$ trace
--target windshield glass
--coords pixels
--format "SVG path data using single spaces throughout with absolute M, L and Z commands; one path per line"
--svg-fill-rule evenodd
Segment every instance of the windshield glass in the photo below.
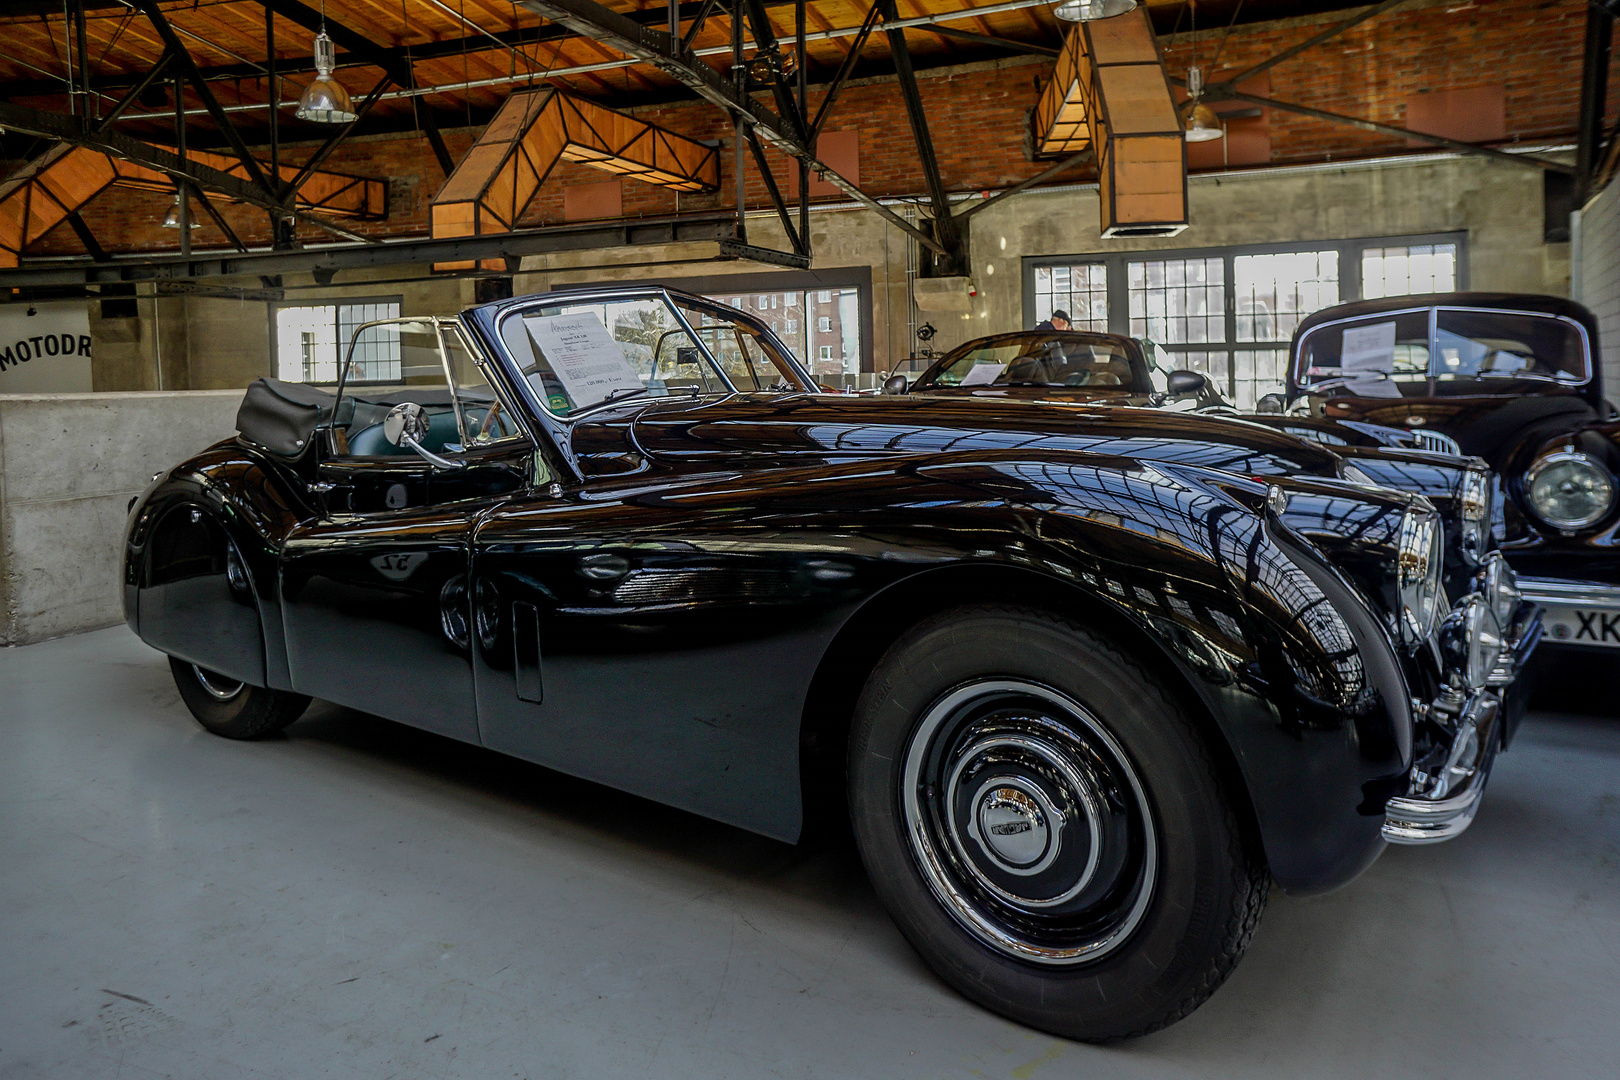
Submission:
M 919 382 L 918 388 L 987 386 L 1088 387 L 1123 394 L 1144 394 L 1152 391 L 1145 364 L 1135 357 L 1125 341 L 1103 335 L 1074 333 L 1032 333 L 997 336 L 968 346 L 948 358 L 932 373 Z
M 1300 388 L 1330 394 L 1379 397 L 1426 396 L 1432 393 L 1503 392 L 1501 385 L 1480 389 L 1487 380 L 1583 382 L 1589 377 L 1584 339 L 1576 324 L 1558 317 L 1480 309 L 1442 309 L 1386 313 L 1322 326 L 1309 331 L 1300 346 L 1296 369 Z
M 499 330 L 520 371 L 547 409 L 560 417 L 610 398 L 636 394 L 665 395 L 674 390 L 711 394 L 731 392 L 728 385 L 661 296 L 539 306 L 523 309 L 504 319 Z

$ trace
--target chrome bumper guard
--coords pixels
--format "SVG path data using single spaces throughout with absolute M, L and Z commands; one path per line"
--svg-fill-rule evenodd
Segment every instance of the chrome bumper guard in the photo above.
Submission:
M 1501 652 L 1484 685 L 1467 691 L 1450 689 L 1425 708 L 1431 713 L 1455 718 L 1451 745 L 1442 766 L 1431 775 L 1413 766 L 1408 794 L 1391 798 L 1386 805 L 1382 836 L 1389 843 L 1409 845 L 1430 844 L 1452 839 L 1467 829 L 1476 815 L 1502 736 L 1504 695 L 1522 671 L 1543 633 L 1543 611 L 1535 601 L 1526 598 L 1516 608 L 1510 627 L 1504 629 Z
M 1608 610 L 1620 610 L 1620 586 L 1595 583 L 1528 577 L 1518 577 L 1517 584 L 1524 599 L 1543 605 L 1570 606 Z
M 1414 774 L 1414 787 L 1427 788 L 1430 794 L 1422 796 L 1408 795 L 1391 798 L 1386 807 L 1382 836 L 1389 843 L 1412 845 L 1436 843 L 1451 839 L 1465 831 L 1475 817 L 1494 761 L 1498 735 L 1496 725 L 1502 704 L 1499 692 L 1482 691 L 1471 695 L 1462 711 L 1448 760 L 1435 777 Z

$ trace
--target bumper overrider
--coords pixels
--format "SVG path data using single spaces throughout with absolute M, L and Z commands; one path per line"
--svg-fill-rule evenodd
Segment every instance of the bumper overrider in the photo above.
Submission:
M 1508 720 L 1507 696 L 1542 635 L 1542 609 L 1521 595 L 1511 571 L 1498 552 L 1487 555 L 1478 579 L 1479 591 L 1461 599 L 1440 624 L 1430 643 L 1439 661 L 1444 686 L 1431 702 L 1413 702 L 1418 724 L 1433 735 L 1426 750 L 1417 752 L 1408 779 L 1407 792 L 1388 800 L 1382 832 L 1385 841 L 1402 844 L 1425 844 L 1449 840 L 1466 830 L 1476 814 Z

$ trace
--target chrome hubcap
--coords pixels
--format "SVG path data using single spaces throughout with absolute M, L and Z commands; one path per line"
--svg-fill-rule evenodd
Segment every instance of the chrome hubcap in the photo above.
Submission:
M 1157 871 L 1156 839 L 1146 796 L 1121 746 L 1087 709 L 1056 690 L 1021 680 L 1000 679 L 975 682 L 946 694 L 925 713 L 908 747 L 902 770 L 902 802 L 912 853 L 935 895 L 956 920 L 982 941 L 1005 953 L 1041 964 L 1072 965 L 1096 960 L 1120 945 L 1139 924 L 1151 899 Z
M 232 700 L 244 691 L 245 684 L 239 681 L 231 680 L 217 673 L 193 664 L 193 670 L 199 683 L 210 696 L 222 702 Z

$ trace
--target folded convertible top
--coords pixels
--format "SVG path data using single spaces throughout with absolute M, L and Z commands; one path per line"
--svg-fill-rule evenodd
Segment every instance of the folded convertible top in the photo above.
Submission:
M 294 458 L 301 456 L 308 447 L 318 426 L 331 416 L 336 399 L 332 394 L 311 386 L 269 378 L 259 378 L 248 387 L 237 416 L 236 427 L 244 440 L 279 456 Z

